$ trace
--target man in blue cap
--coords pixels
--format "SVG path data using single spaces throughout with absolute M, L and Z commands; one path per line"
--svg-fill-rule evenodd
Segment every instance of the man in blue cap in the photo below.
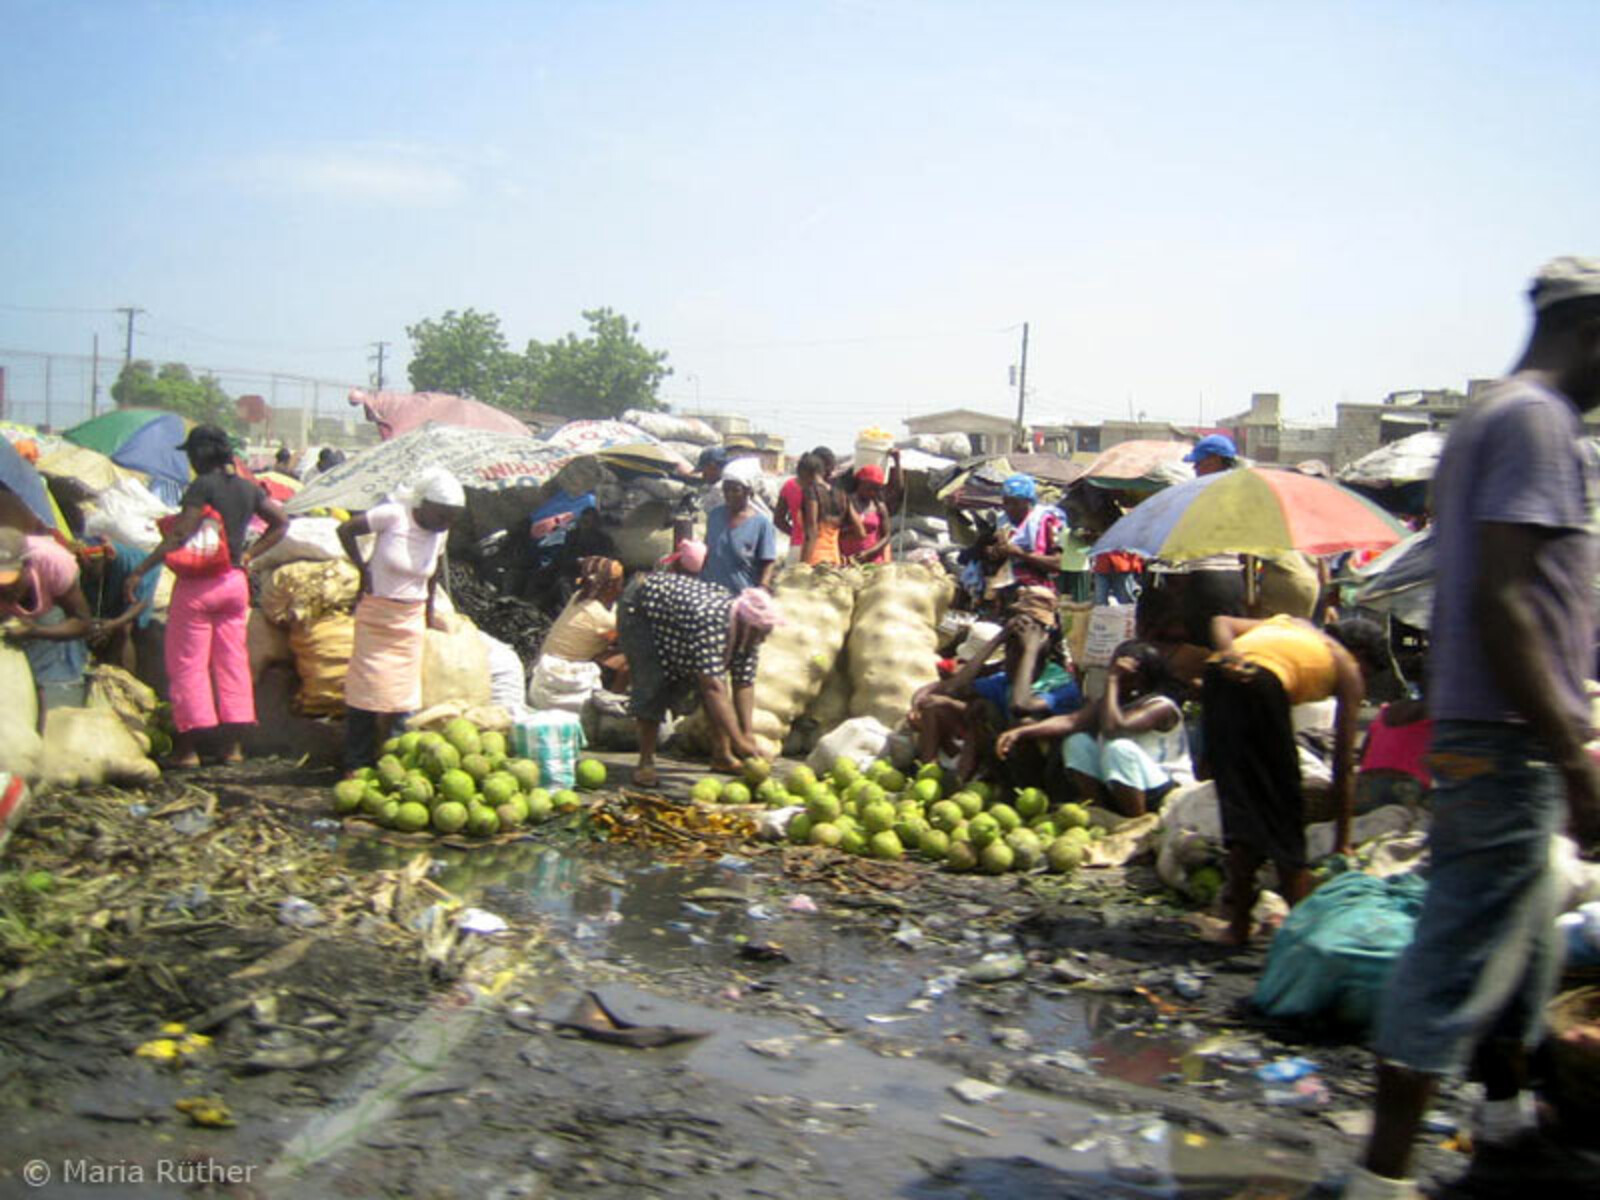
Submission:
M 1234 441 L 1226 434 L 1213 434 L 1203 437 L 1182 460 L 1194 464 L 1195 476 L 1204 476 L 1232 469 L 1237 464 L 1238 452 Z

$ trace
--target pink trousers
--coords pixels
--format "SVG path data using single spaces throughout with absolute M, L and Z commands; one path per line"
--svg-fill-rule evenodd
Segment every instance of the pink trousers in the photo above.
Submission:
M 177 578 L 171 595 L 164 651 L 175 728 L 181 733 L 226 724 L 253 724 L 256 716 L 246 634 L 249 609 L 249 584 L 245 571 L 235 568 L 214 576 Z

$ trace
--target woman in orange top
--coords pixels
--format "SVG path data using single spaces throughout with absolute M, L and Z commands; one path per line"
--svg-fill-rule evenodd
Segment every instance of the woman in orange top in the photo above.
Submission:
M 1213 653 L 1204 670 L 1202 701 L 1202 776 L 1215 780 L 1228 855 L 1230 942 L 1247 942 L 1259 868 L 1268 858 L 1276 864 L 1281 892 L 1292 906 L 1309 893 L 1300 769 L 1290 711 L 1292 705 L 1337 698 L 1332 786 L 1339 813 L 1337 850 L 1347 852 L 1354 791 L 1355 722 L 1369 676 L 1388 667 L 1389 654 L 1385 632 L 1372 621 L 1348 620 L 1320 629 L 1305 620 L 1280 616 L 1261 621 L 1219 615 L 1212 620 Z
M 821 463 L 813 454 L 803 455 L 797 467 L 797 475 L 802 480 L 803 498 L 803 539 L 801 561 L 808 565 L 842 565 L 843 560 L 840 547 L 841 532 L 844 516 L 840 495 L 826 475 Z

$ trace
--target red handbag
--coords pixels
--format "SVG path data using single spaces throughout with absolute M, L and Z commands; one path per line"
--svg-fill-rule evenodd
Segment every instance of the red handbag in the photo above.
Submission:
M 192 535 L 179 547 L 166 553 L 164 561 L 167 567 L 180 577 L 201 577 L 219 574 L 229 570 L 232 564 L 225 526 L 221 515 L 209 504 L 201 509 L 201 521 Z M 173 514 L 158 519 L 156 525 L 164 538 L 180 514 Z

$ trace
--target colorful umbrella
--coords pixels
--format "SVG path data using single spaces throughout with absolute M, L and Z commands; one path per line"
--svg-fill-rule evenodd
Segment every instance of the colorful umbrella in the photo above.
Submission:
M 1269 555 L 1295 549 L 1318 557 L 1362 548 L 1383 549 L 1405 538 L 1407 531 L 1372 502 L 1342 486 L 1289 469 L 1238 468 L 1178 484 L 1147 498 L 1111 526 L 1092 548 L 1092 555 L 1121 550 L 1174 562 L 1227 553 Z
M 65 431 L 66 440 L 107 455 L 118 465 L 147 474 L 152 491 L 168 503 L 176 504 L 193 476 L 187 457 L 178 447 L 186 438 L 189 422 L 176 414 L 155 409 L 121 408 L 101 415 Z
M 10 493 L 0 505 L 0 516 L 5 518 L 4 523 L 22 527 L 27 531 L 27 517 L 12 507 L 18 502 L 46 528 L 68 534 L 68 529 L 40 474 L 31 463 L 27 462 L 6 438 L 0 437 L 0 490 Z
M 362 407 L 368 420 L 376 424 L 383 439 L 389 440 L 430 422 L 450 426 L 490 431 L 515 436 L 526 436 L 529 428 L 514 415 L 484 403 L 452 394 L 426 392 L 404 393 L 385 391 L 374 393 L 354 388 L 347 397 L 350 405 Z
M 490 491 L 539 486 L 553 478 L 576 454 L 550 446 L 534 438 L 430 424 L 352 455 L 347 461 L 329 469 L 305 485 L 285 506 L 290 513 L 302 513 L 320 507 L 338 507 L 362 512 L 413 482 L 424 469 L 443 465 L 468 489 Z

